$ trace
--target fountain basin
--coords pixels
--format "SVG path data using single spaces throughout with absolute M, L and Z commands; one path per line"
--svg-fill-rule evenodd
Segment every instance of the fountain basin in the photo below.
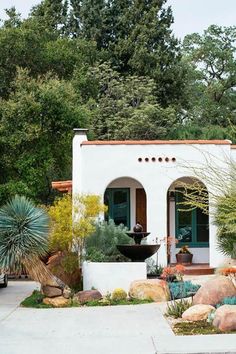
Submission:
M 160 247 L 160 245 L 159 244 L 147 245 L 146 244 L 144 245 L 134 244 L 136 245 L 117 245 L 117 249 L 126 257 L 130 259 L 131 259 L 132 262 L 144 262 L 145 260 L 146 259 L 150 257 L 157 252 Z
M 135 243 L 136 244 L 140 244 L 143 239 L 147 237 L 150 233 L 151 232 L 145 232 L 141 231 L 139 232 L 134 232 L 130 231 L 125 233 L 130 237 L 134 239 Z

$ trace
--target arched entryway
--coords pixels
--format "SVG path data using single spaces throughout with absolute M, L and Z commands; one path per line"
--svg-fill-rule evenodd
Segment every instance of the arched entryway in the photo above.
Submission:
M 187 245 L 193 254 L 193 263 L 209 263 L 209 216 L 199 208 L 194 208 L 190 210 L 189 206 L 181 204 L 184 200 L 185 189 L 188 194 L 188 186 L 189 188 L 189 193 L 193 192 L 192 185 L 201 186 L 207 193 L 207 189 L 203 182 L 193 177 L 183 177 L 174 181 L 168 189 L 167 200 L 167 223 L 168 235 L 169 235 L 176 239 L 176 244 L 174 241 L 171 247 L 171 255 L 170 259 L 171 263 L 176 263 L 175 255 L 180 247 Z
M 142 224 L 145 232 L 147 228 L 146 193 L 141 183 L 135 179 L 128 177 L 122 177 L 114 180 L 108 185 L 104 194 L 104 204 L 108 206 L 108 211 L 105 216 L 105 220 L 113 219 L 116 225 L 123 224 L 129 229 L 132 229 L 134 225 L 138 222 Z

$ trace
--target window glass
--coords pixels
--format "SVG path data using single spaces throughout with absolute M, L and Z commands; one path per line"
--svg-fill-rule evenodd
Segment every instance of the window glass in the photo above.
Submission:
M 124 191 L 120 190 L 118 191 L 114 191 L 113 196 L 113 219 L 116 225 L 123 224 L 126 226 L 128 225 L 128 198 L 127 191 Z
M 180 243 L 209 243 L 209 222 L 208 215 L 204 214 L 201 209 L 196 208 L 192 210 L 183 210 L 189 207 L 182 204 L 184 197 L 183 193 L 179 190 L 180 191 L 176 191 L 176 237 Z
M 113 219 L 116 225 L 123 224 L 129 228 L 130 226 L 130 210 L 129 212 L 130 204 L 129 189 L 127 188 L 122 189 L 110 188 L 111 189 L 107 189 L 104 198 L 104 204 L 108 206 L 108 210 L 106 214 L 105 215 L 105 220 L 112 219 Z
M 209 228 L 208 219 L 208 215 L 204 214 L 201 209 L 196 209 L 197 227 L 197 242 L 209 242 Z

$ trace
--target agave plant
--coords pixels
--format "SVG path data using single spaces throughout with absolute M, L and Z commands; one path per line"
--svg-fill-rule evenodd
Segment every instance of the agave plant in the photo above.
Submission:
M 49 218 L 45 210 L 37 207 L 28 199 L 22 196 L 15 196 L 5 205 L 0 210 L 0 268 L 7 270 L 15 270 L 23 265 L 26 269 L 28 273 L 34 280 L 39 281 L 42 285 L 46 285 L 58 286 L 58 281 L 39 258 L 43 256 L 47 253 L 47 241 L 49 229 Z

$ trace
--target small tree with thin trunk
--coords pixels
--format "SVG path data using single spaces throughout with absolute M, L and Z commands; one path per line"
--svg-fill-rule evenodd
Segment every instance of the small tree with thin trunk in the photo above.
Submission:
M 78 261 L 81 263 L 84 251 L 86 238 L 95 231 L 95 221 L 100 213 L 104 213 L 106 210 L 106 206 L 102 204 L 100 196 L 96 195 L 78 195 L 73 197 L 70 195 L 64 195 L 63 197 L 55 201 L 53 205 L 49 208 L 49 212 L 52 222 L 52 227 L 49 239 L 49 243 L 51 251 L 60 251 L 65 253 L 76 252 L 78 255 Z
M 236 258 L 236 164 L 231 161 L 226 161 L 224 170 L 221 169 L 208 160 L 207 165 L 202 167 L 193 169 L 195 175 L 209 185 L 211 189 L 207 190 L 206 186 L 197 180 L 193 183 L 181 183 L 182 191 L 184 195 L 184 201 L 178 205 L 181 211 L 181 204 L 185 206 L 183 210 L 189 210 L 195 208 L 200 208 L 205 214 L 209 214 L 209 210 L 218 229 L 217 234 L 217 242 L 220 252 L 232 258 Z M 209 199 L 211 204 L 209 209 Z

